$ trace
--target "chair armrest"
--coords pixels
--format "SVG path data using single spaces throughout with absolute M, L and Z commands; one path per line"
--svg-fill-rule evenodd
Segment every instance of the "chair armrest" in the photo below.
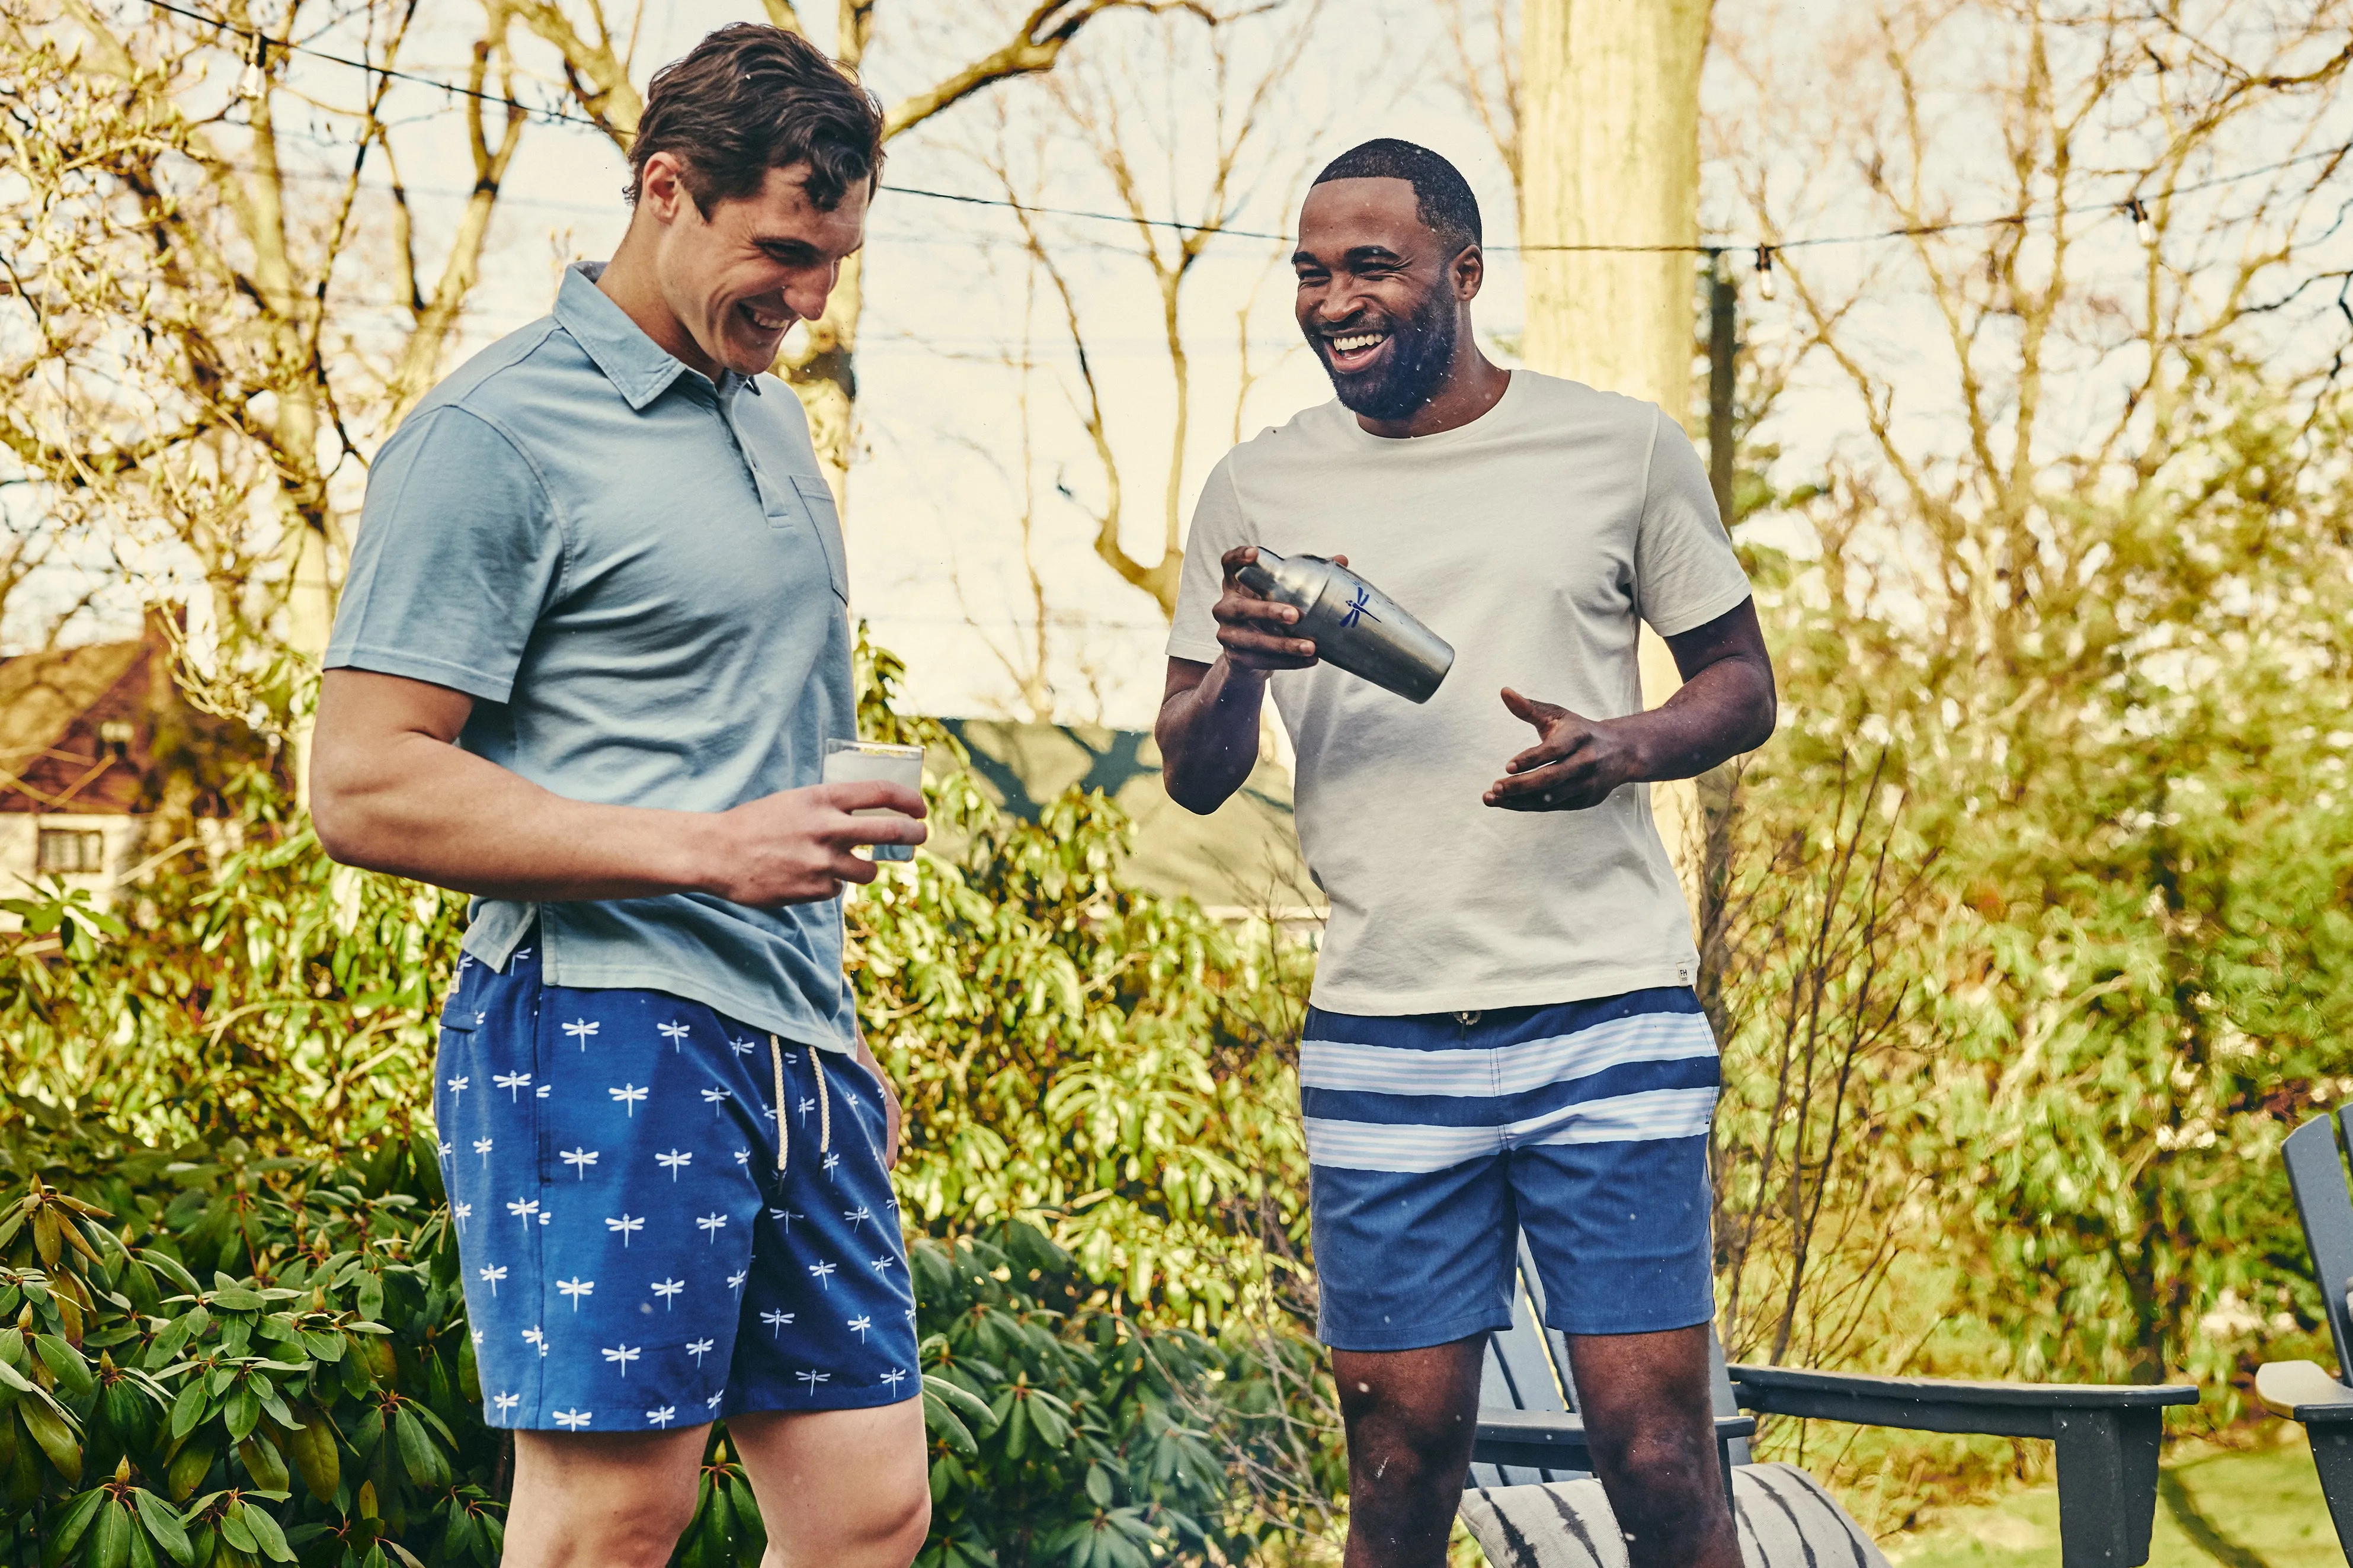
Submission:
M 1478 1437 L 1482 1440 L 1585 1442 L 1585 1432 L 1580 1415 L 1573 1412 L 1517 1410 L 1496 1407 L 1482 1407 L 1477 1414 Z M 1714 1418 L 1716 1436 L 1722 1441 L 1753 1436 L 1757 1423 L 1748 1415 L 1718 1415 Z
M 1474 1461 L 1544 1469 L 1590 1469 L 1587 1434 L 1579 1415 L 1574 1412 L 1514 1410 L 1502 1407 L 1483 1407 L 1478 1411 Z M 1717 1415 L 1713 1419 L 1718 1446 L 1754 1435 L 1757 1422 L 1749 1415 Z
M 2055 1439 L 2061 1422 L 2069 1415 L 2147 1410 L 2198 1403 L 2199 1390 L 2193 1385 L 2019 1384 L 1836 1373 L 1789 1368 L 1734 1365 L 1727 1368 L 1738 1404 L 1757 1412 L 1917 1430 Z
M 2316 1363 L 2302 1360 L 2260 1364 L 2255 1378 L 2257 1399 L 2274 1415 L 2312 1425 L 2353 1423 L 2353 1390 L 2337 1381 Z

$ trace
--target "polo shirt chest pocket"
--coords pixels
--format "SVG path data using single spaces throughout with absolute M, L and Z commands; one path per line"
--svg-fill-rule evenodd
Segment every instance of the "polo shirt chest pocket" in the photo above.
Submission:
M 828 484 L 819 477 L 792 473 L 782 488 L 765 481 L 760 485 L 768 526 L 781 531 L 798 524 L 808 527 L 824 553 L 831 589 L 846 605 L 849 599 L 845 545 L 840 529 L 838 510 Z

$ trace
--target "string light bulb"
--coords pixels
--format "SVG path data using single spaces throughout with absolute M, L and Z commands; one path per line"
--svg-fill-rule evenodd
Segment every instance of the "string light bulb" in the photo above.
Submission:
M 1761 298 L 1768 301 L 1775 299 L 1777 290 L 1773 262 L 1773 248 L 1768 246 L 1759 246 L 1756 252 L 1755 268 Z
M 238 89 L 239 97 L 247 100 L 259 98 L 266 80 L 267 55 L 268 45 L 265 37 L 256 32 L 252 38 Z
M 2132 196 L 2124 204 L 2123 212 L 2133 221 L 2136 237 L 2144 247 L 2155 246 L 2158 237 L 2151 216 L 2147 206 L 2139 197 Z

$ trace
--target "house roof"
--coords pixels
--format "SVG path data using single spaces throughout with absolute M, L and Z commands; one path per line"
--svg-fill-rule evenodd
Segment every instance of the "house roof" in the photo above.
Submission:
M 0 660 L 0 813 L 217 816 L 228 809 L 221 793 L 231 778 L 250 768 L 282 770 L 283 755 L 246 724 L 200 710 L 183 695 L 173 675 L 174 642 L 157 610 L 141 639 L 47 649 Z
M 0 772 L 17 778 L 51 752 L 78 720 L 139 664 L 146 645 L 139 640 L 49 649 L 0 660 Z
M 1169 800 L 1163 784 L 1161 756 L 1149 731 L 967 719 L 943 721 L 965 745 L 981 785 L 1003 807 L 1029 820 L 1072 784 L 1103 791 L 1134 824 L 1134 847 L 1123 869 L 1134 883 L 1155 893 L 1189 896 L 1212 912 L 1229 916 L 1260 914 L 1292 919 L 1320 910 L 1324 901 L 1300 855 L 1293 816 L 1292 781 L 1284 768 L 1262 757 L 1243 786 L 1212 815 L 1198 816 Z

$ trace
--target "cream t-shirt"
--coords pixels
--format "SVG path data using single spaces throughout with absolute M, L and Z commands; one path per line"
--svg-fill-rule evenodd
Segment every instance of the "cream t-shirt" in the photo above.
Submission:
M 1725 615 L 1751 593 L 1717 515 L 1706 475 L 1688 438 L 1654 405 L 1518 370 L 1500 402 L 1472 424 L 1432 436 L 1395 440 L 1367 434 L 1337 401 L 1312 408 L 1228 453 L 1211 474 L 1194 514 L 1167 654 L 1208 664 L 1219 656 L 1212 608 L 1222 588 L 1221 554 L 1239 543 L 1349 559 L 1353 568 L 1454 646 L 1457 659 L 1439 692 L 1419 706 L 1327 665 L 1273 676 L 1269 689 L 1297 752 L 1296 821 L 1304 858 L 1332 908 L 1311 1000 L 1324 1010 L 1385 1016 L 1556 1003 L 1693 982 L 1698 964 L 1685 899 L 1651 816 L 1648 784 L 1626 784 L 1592 810 L 1529 814 L 1486 807 L 1482 795 L 1536 733 L 1502 705 L 1503 686 L 1597 720 L 1639 711 L 1638 621 L 1670 637 Z

